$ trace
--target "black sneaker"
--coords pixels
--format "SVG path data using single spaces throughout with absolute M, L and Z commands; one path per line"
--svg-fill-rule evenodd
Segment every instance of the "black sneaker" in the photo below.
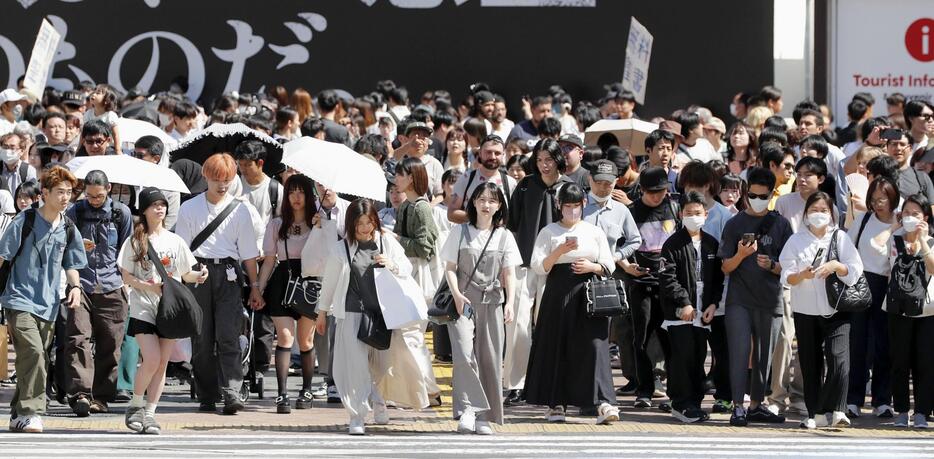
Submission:
M 291 404 L 289 398 L 287 394 L 282 394 L 277 397 L 276 402 L 276 408 L 278 414 L 289 414 L 291 411 Z
M 123 389 L 117 391 L 113 401 L 116 403 L 125 403 L 129 402 L 132 398 L 132 394 L 130 391 Z
M 244 408 L 244 404 L 240 399 L 236 397 L 232 397 L 226 401 L 223 410 L 223 414 L 228 415 L 233 415 Z
M 625 385 L 616 390 L 616 394 L 620 396 L 634 395 L 638 387 L 638 385 L 633 379 Z
M 736 407 L 733 411 L 730 420 L 730 425 L 738 427 L 744 427 L 748 425 L 745 408 L 740 407 Z
M 760 405 L 753 409 L 750 409 L 747 416 L 749 422 L 764 423 L 775 423 L 777 424 L 785 422 L 785 417 L 780 415 L 776 415 L 761 405 Z
M 299 391 L 299 395 L 295 403 L 295 409 L 311 409 L 313 406 L 313 394 L 308 390 L 303 390 Z
M 198 411 L 203 412 L 216 412 L 217 410 L 216 403 L 214 402 L 200 402 Z
M 340 395 L 335 385 L 329 385 L 327 388 L 327 403 L 332 404 L 341 403 Z
M 686 411 L 686 415 L 691 418 L 695 418 L 699 421 L 696 422 L 703 422 L 709 420 L 709 414 L 705 411 L 701 409 L 697 408 L 693 408 Z
M 667 413 L 671 413 L 672 412 L 672 408 L 669 402 L 662 402 L 658 405 L 658 409 L 663 412 Z
M 646 397 L 637 397 L 633 405 L 634 408 L 641 408 L 639 409 L 651 408 L 652 404 L 651 399 L 650 399 Z
M 724 400 L 716 400 L 712 408 L 712 413 L 729 413 L 732 409 L 732 403 L 728 401 Z
M 504 397 L 503 406 L 514 406 L 522 404 L 521 400 L 519 390 L 509 390 Z

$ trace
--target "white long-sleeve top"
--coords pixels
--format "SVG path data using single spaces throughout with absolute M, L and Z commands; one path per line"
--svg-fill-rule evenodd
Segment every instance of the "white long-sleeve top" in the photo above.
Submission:
M 828 228 L 823 238 L 816 237 L 807 226 L 803 227 L 789 238 L 780 254 L 779 261 L 782 267 L 781 283 L 790 287 L 792 311 L 800 314 L 830 316 L 835 312 L 834 308 L 829 304 L 825 288 L 826 280 L 817 278 L 804 280 L 794 287 L 787 282 L 789 276 L 810 267 L 819 247 L 824 249 L 823 260 L 827 259 L 829 246 L 835 227 Z M 858 252 L 846 232 L 838 230 L 836 243 L 839 261 L 847 267 L 848 274 L 839 278 L 846 285 L 854 285 L 863 271 L 863 266 Z
M 563 244 L 568 236 L 577 236 L 578 248 L 561 256 L 554 264 L 569 264 L 580 258 L 584 258 L 604 266 L 607 273 L 612 273 L 615 265 L 613 255 L 609 247 L 606 235 L 599 227 L 581 220 L 573 227 L 569 229 L 558 223 L 552 223 L 543 228 L 538 235 L 534 247 L 531 260 L 531 267 L 538 274 L 544 276 L 548 274 L 543 265 L 544 260 L 552 253 L 557 246 Z
M 350 277 L 350 260 L 348 260 L 343 240 L 336 242 L 331 240 L 322 279 L 322 288 L 319 298 L 318 311 L 340 319 L 345 318 L 345 303 Z M 411 275 L 412 266 L 403 249 L 390 232 L 385 231 L 382 237 L 375 235 L 377 246 L 382 248 L 383 253 L 397 266 L 396 276 L 401 278 Z M 349 246 L 350 255 L 356 253 L 358 244 L 354 243 Z

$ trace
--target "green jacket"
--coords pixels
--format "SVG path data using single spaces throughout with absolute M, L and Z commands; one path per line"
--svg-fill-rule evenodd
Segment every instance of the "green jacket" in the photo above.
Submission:
M 393 231 L 400 236 L 400 243 L 404 250 L 407 257 L 427 260 L 435 255 L 435 245 L 438 235 L 438 231 L 432 216 L 432 207 L 428 201 L 420 198 L 414 204 L 407 200 L 401 204 L 398 210 L 398 217 Z

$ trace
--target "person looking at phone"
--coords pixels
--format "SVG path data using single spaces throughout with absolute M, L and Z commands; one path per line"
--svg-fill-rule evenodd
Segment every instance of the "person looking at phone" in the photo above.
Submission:
M 546 417 L 547 422 L 565 422 L 566 406 L 573 405 L 584 408 L 597 406 L 597 424 L 607 424 L 620 420 L 609 360 L 609 317 L 589 317 L 586 313 L 586 283 L 598 276 L 608 276 L 615 265 L 605 234 L 599 228 L 582 220 L 586 194 L 578 184 L 568 184 L 559 190 L 558 199 L 561 219 L 543 228 L 536 239 L 531 264 L 532 269 L 541 276 L 547 276 L 538 318 L 533 337 L 533 345 L 525 388 L 527 404 L 547 406 Z
M 801 421 L 801 427 L 810 429 L 827 426 L 844 427 L 851 425 L 845 411 L 849 374 L 850 312 L 836 312 L 835 305 L 829 303 L 825 286 L 827 277 L 834 273 L 845 285 L 854 285 L 862 274 L 863 265 L 858 252 L 847 234 L 837 228 L 831 196 L 822 191 L 809 196 L 804 209 L 804 227 L 788 239 L 780 254 L 781 282 L 790 287 L 795 327 L 797 331 L 798 353 L 802 375 L 807 416 Z M 835 245 L 836 253 L 830 253 L 830 244 Z
M 512 322 L 514 315 L 516 278 L 514 269 L 522 263 L 522 258 L 512 233 L 503 228 L 507 214 L 505 194 L 497 183 L 487 181 L 476 187 L 467 202 L 468 223 L 454 226 L 439 255 L 446 265 L 445 275 L 460 318 L 447 326 L 452 348 L 453 372 L 453 415 L 459 417 L 458 432 L 488 435 L 493 433 L 490 423 L 503 424 L 502 360 L 505 335 L 504 323 Z
M 738 214 L 728 221 L 722 232 L 718 256 L 723 259 L 722 271 L 731 277 L 726 296 L 726 327 L 729 347 L 730 373 L 733 401 L 733 412 L 729 423 L 734 426 L 746 426 L 748 422 L 782 423 L 785 418 L 769 411 L 762 404 L 774 346 L 782 323 L 783 305 L 780 281 L 781 265 L 776 260 L 787 240 L 793 233 L 789 222 L 779 214 L 768 210 L 776 183 L 775 175 L 766 168 L 752 168 L 747 175 L 749 185 L 746 210 Z M 745 409 L 744 398 L 748 388 L 750 398 L 749 411 Z M 749 373 L 750 351 L 752 355 L 751 382 Z
M 668 332 L 671 345 L 671 359 L 668 363 L 669 375 L 668 391 L 672 401 L 672 416 L 685 423 L 693 423 L 709 419 L 709 415 L 701 409 L 701 402 L 706 394 L 704 362 L 707 354 L 707 342 L 716 309 L 722 297 L 724 282 L 724 274 L 721 268 L 721 259 L 716 256 L 719 246 L 716 238 L 700 229 L 705 226 L 708 214 L 706 197 L 697 191 L 688 191 L 684 196 L 681 203 L 684 226 L 667 239 L 663 246 L 661 256 L 669 268 L 659 274 L 662 305 L 665 319 L 661 326 Z
M 66 317 L 65 364 L 65 384 L 69 403 L 77 416 L 85 417 L 92 413 L 106 413 L 110 402 L 114 401 L 117 388 L 117 367 L 120 360 L 127 316 L 127 298 L 123 289 L 124 283 L 117 265 L 119 249 L 131 235 L 133 218 L 127 205 L 114 201 L 109 195 L 112 186 L 104 172 L 97 170 L 86 174 L 84 199 L 80 200 L 64 213 L 77 225 L 88 259 L 88 266 L 79 270 L 83 295 L 79 306 L 70 310 Z
M 630 260 L 621 260 L 622 268 L 628 276 L 630 303 L 634 332 L 635 361 L 638 383 L 634 408 L 650 408 L 655 389 L 654 367 L 646 350 L 653 333 L 657 335 L 667 361 L 669 353 L 666 334 L 660 327 L 663 320 L 663 315 L 659 298 L 658 273 L 665 267 L 660 254 L 664 243 L 677 229 L 680 223 L 677 207 L 669 195 L 670 184 L 668 171 L 660 167 L 650 167 L 641 172 L 639 181 L 642 192 L 640 199 L 632 204 L 630 211 L 641 236 L 642 241 Z

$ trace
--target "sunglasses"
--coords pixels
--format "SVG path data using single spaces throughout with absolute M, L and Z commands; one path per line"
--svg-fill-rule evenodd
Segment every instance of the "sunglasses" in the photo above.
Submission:
M 747 193 L 748 198 L 751 199 L 768 199 L 772 196 L 769 194 L 757 194 L 753 193 L 749 192 L 751 193 Z

